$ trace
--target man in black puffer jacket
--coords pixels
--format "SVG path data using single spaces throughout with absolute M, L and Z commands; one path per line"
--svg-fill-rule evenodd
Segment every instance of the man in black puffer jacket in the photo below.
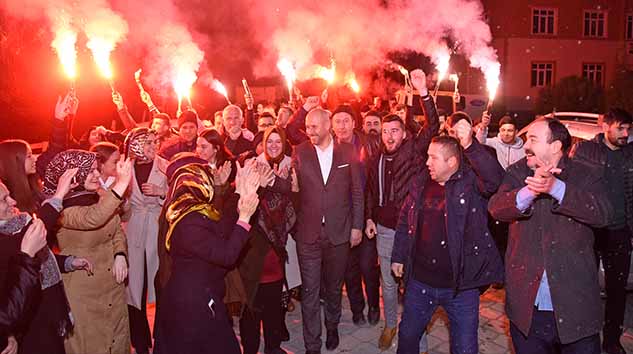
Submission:
M 609 354 L 621 354 L 626 353 L 620 343 L 626 302 L 626 288 L 628 276 L 630 271 L 631 253 L 631 237 L 633 230 L 633 146 L 627 144 L 629 130 L 633 123 L 633 118 L 629 113 L 621 109 L 612 109 L 605 115 L 602 125 L 603 133 L 598 135 L 591 141 L 582 141 L 575 145 L 571 153 L 573 159 L 595 166 L 602 172 L 607 184 L 609 200 L 613 205 L 615 212 L 615 218 L 609 227 L 594 230 L 595 240 L 594 246 L 597 261 L 602 259 L 605 276 L 605 285 L 607 297 L 605 309 L 605 323 L 603 329 L 603 350 Z
M 385 327 L 379 339 L 379 347 L 382 351 L 390 348 L 397 331 L 398 283 L 391 273 L 391 256 L 394 240 L 394 235 L 399 213 L 408 191 L 412 178 L 421 171 L 426 161 L 426 153 L 432 137 L 437 134 L 439 126 L 439 120 L 433 100 L 428 93 L 425 74 L 420 70 L 416 70 L 411 73 L 413 83 L 420 92 L 420 100 L 426 116 L 426 125 L 415 134 L 409 137 L 405 124 L 398 115 L 392 114 L 384 117 L 382 123 L 382 131 L 383 151 L 379 154 L 369 163 L 367 184 L 365 196 L 366 235 L 369 239 L 376 237 L 376 245 L 380 259 L 380 265 L 383 288 Z M 420 351 L 426 351 L 426 338 L 423 337 L 420 347 Z M 412 120 L 413 116 L 406 117 Z

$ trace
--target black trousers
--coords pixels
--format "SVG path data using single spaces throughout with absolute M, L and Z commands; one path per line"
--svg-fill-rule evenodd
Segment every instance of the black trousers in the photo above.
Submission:
M 606 345 L 618 343 L 622 332 L 626 303 L 626 286 L 630 270 L 631 254 L 631 235 L 627 228 L 619 230 L 612 230 L 602 229 L 594 231 L 595 237 L 595 242 L 594 246 L 596 254 L 596 260 L 598 264 L 602 259 L 604 269 L 605 281 L 605 288 L 607 297 L 605 307 L 605 323 L 603 329 L 603 340 Z
M 147 267 L 146 260 L 144 260 L 144 277 L 142 295 L 141 308 L 140 310 L 133 306 L 128 305 L 130 331 L 131 343 L 137 352 L 141 353 L 145 352 L 152 347 L 152 341 L 147 314 L 146 304 L 147 300 Z
M 349 242 L 334 246 L 323 234 L 315 243 L 297 242 L 297 250 L 302 281 L 301 307 L 304 342 L 307 350 L 320 351 L 322 346 L 321 335 L 321 312 L 319 296 L 323 274 L 324 291 L 323 289 L 325 324 L 327 330 L 337 330 L 341 315 L 341 307 L 342 287 L 350 246 Z
M 573 343 L 561 344 L 558 333 L 554 312 L 550 311 L 539 311 L 535 309 L 533 313 L 532 323 L 529 334 L 526 338 L 512 322 L 510 322 L 510 332 L 516 354 L 601 354 L 599 333 L 597 334 L 583 338 Z
M 260 340 L 261 326 L 263 321 L 263 327 L 265 347 L 265 351 L 280 348 L 283 329 L 281 325 L 284 320 L 282 306 L 281 308 L 282 280 L 276 282 L 260 284 L 257 291 L 253 308 L 246 308 L 239 322 L 241 342 L 244 354 L 257 354 L 260 344 Z
M 376 238 L 370 239 L 363 235 L 363 239 L 359 245 L 350 249 L 345 275 L 345 284 L 350 305 L 353 314 L 358 314 L 363 313 L 365 306 L 365 295 L 367 299 L 367 304 L 369 308 L 379 308 L 379 303 L 380 299 L 379 295 L 380 275 L 376 242 Z M 364 293 L 363 295 L 363 280 L 365 284 Z

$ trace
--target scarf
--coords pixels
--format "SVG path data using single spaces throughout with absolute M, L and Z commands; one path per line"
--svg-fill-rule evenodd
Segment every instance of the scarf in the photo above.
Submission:
M 197 164 L 187 164 L 175 171 L 170 184 L 171 186 L 168 195 L 168 201 L 164 204 L 167 206 L 165 214 L 168 227 L 166 234 L 165 243 L 166 249 L 170 250 L 171 236 L 175 227 L 182 218 L 193 212 L 197 212 L 214 221 L 219 221 L 221 214 L 211 203 L 214 194 L 212 174 L 211 168 L 207 165 Z
M 124 146 L 124 155 L 128 158 L 132 158 L 138 163 L 142 164 L 152 162 L 152 159 L 150 159 L 145 155 L 144 150 L 145 144 L 147 143 L 149 135 L 154 132 L 148 128 L 140 127 L 139 128 L 135 128 L 129 132 L 125 139 Z
M 66 170 L 73 168 L 79 168 L 74 181 L 78 186 L 71 190 L 65 198 L 70 198 L 77 195 L 91 193 L 84 190 L 84 184 L 88 174 L 92 171 L 92 167 L 97 158 L 96 153 L 80 150 L 73 149 L 60 152 L 50 161 L 46 168 L 44 179 L 43 191 L 46 196 L 50 197 L 55 194 L 59 179 Z
M 287 256 L 285 249 L 289 233 L 296 221 L 296 213 L 289 197 L 286 195 L 268 190 L 265 190 L 260 199 L 259 208 L 259 212 L 257 216 L 257 224 L 280 257 L 285 260 Z M 279 164 L 279 171 L 286 167 L 290 168 L 291 160 L 288 156 L 283 156 Z M 272 163 L 263 152 L 257 159 L 258 162 L 263 162 Z
M 37 257 L 41 264 L 40 271 L 41 289 L 43 290 L 51 287 L 61 282 L 62 281 L 60 269 L 50 248 L 45 247 L 36 254 Z M 27 213 L 21 213 L 1 224 L 0 225 L 0 234 L 7 235 L 14 235 L 18 234 L 32 221 L 32 217 Z

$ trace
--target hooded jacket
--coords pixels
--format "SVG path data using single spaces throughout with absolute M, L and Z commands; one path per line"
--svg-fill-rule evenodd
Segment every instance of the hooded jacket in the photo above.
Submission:
M 497 159 L 505 171 L 508 167 L 524 157 L 525 157 L 525 152 L 523 148 L 524 143 L 522 139 L 517 136 L 512 144 L 505 144 L 498 135 L 492 138 L 487 138 L 488 128 L 482 128 L 477 130 L 476 137 L 479 142 L 494 148 L 497 154 Z

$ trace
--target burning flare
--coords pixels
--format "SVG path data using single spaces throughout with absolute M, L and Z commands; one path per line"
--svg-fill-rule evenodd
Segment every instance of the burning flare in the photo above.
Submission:
M 286 58 L 282 58 L 277 62 L 277 67 L 286 80 L 289 93 L 291 98 L 292 96 L 294 82 L 296 79 L 296 71 L 292 63 Z
M 330 85 L 334 82 L 335 76 L 335 72 L 334 68 L 327 68 L 322 66 L 318 66 L 317 69 L 316 76 L 328 82 L 328 85 Z
M 87 46 L 91 51 L 96 64 L 99 70 L 104 77 L 109 80 L 112 80 L 113 75 L 110 62 L 110 55 L 114 48 L 115 44 L 104 39 L 99 37 L 93 37 L 88 41 Z
M 436 53 L 435 58 L 436 68 L 438 72 L 438 84 L 439 86 L 439 82 L 443 81 L 449 68 L 450 56 L 451 55 L 447 52 L 440 52 Z
M 352 73 L 350 75 L 349 73 L 347 80 L 346 79 L 346 83 L 357 95 L 360 91 L 360 86 L 356 79 L 355 75 L 356 74 Z
M 229 104 L 231 104 L 231 103 L 228 97 L 228 93 L 224 85 L 219 81 L 215 79 L 214 79 L 212 83 L 212 89 L 224 96 Z
M 77 33 L 69 28 L 59 28 L 55 34 L 55 38 L 51 44 L 58 56 L 64 72 L 69 79 L 73 80 L 77 77 L 76 65 L 77 51 L 75 46 L 77 39 Z
M 184 72 L 174 78 L 172 83 L 174 90 L 177 95 L 179 103 L 184 98 L 190 99 L 191 93 L 191 88 L 195 82 L 197 78 L 195 73 L 188 72 Z
M 455 83 L 455 92 L 458 92 L 458 90 L 459 76 L 456 74 L 451 74 L 449 77 L 449 79 Z
M 488 67 L 484 69 L 484 75 L 486 80 L 486 84 L 489 95 L 489 101 L 492 102 L 495 98 L 498 88 L 500 84 L 500 64 L 493 61 Z

